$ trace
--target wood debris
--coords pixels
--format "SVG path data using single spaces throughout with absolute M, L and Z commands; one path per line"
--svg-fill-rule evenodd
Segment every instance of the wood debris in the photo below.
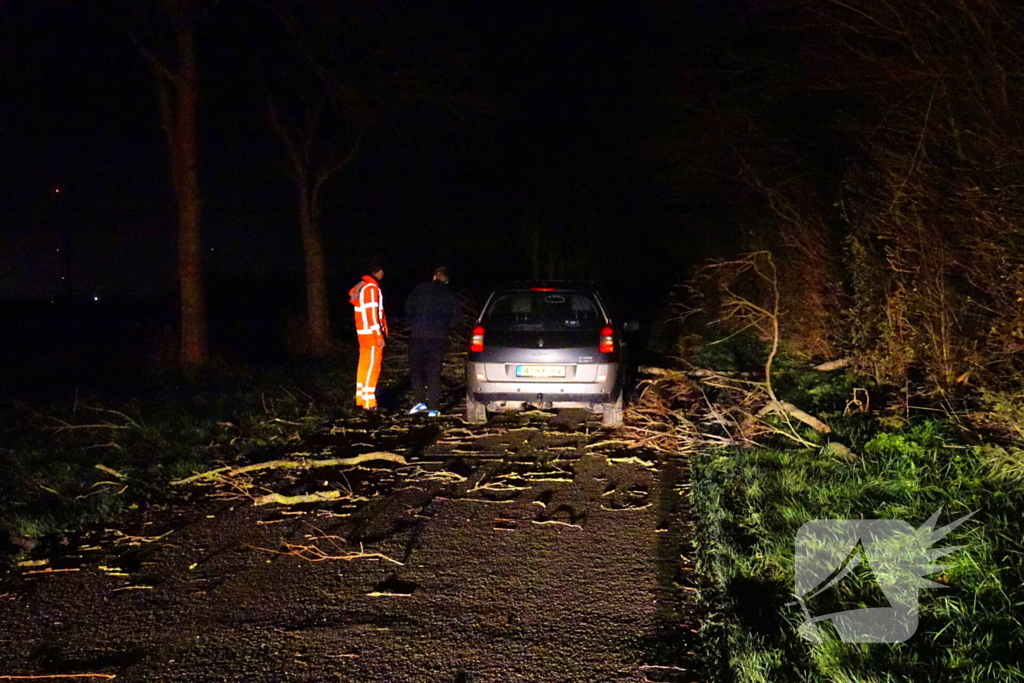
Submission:
M 635 456 L 629 456 L 631 457 L 619 458 L 609 458 L 608 461 L 614 464 L 634 464 L 646 468 L 655 468 L 655 463 L 641 459 Z
M 341 467 L 358 465 L 367 462 L 379 460 L 393 462 L 403 465 L 407 464 L 406 459 L 401 455 L 389 452 L 370 452 L 347 458 L 334 458 L 317 460 L 295 459 L 282 459 L 258 463 L 237 467 L 224 467 L 196 474 L 186 478 L 172 481 L 171 485 L 179 485 L 201 481 L 208 481 L 215 480 L 221 477 L 232 477 L 256 471 L 268 469 L 291 468 L 309 469 L 324 467 Z
M 570 527 L 580 530 L 584 529 L 581 525 L 555 520 L 531 520 L 531 524 L 542 525 L 554 525 Z
M 94 468 L 116 477 L 117 478 L 123 480 L 128 477 L 122 473 L 104 465 L 98 463 L 94 465 Z
M 319 491 L 306 494 L 292 496 L 288 496 L 278 493 L 272 493 L 254 498 L 254 505 L 259 506 L 276 503 L 283 505 L 292 505 L 340 500 L 342 497 L 342 492 L 338 490 L 330 490 L 326 491 Z
M 48 675 L 26 675 L 22 676 L 12 675 L 0 675 L 0 680 L 33 680 L 56 679 L 70 679 L 93 678 L 111 680 L 116 678 L 116 675 L 110 674 L 52 674 Z
M 116 536 L 115 543 L 126 543 L 132 546 L 137 546 L 144 543 L 152 543 L 168 536 L 174 531 L 170 530 L 163 534 L 156 536 L 135 536 L 127 534 L 115 529 L 107 529 Z

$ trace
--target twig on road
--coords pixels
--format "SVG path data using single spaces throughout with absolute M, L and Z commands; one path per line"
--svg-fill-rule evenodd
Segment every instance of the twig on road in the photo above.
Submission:
M 655 468 L 655 463 L 641 459 L 636 456 L 629 456 L 631 457 L 617 458 L 609 458 L 608 461 L 613 464 L 634 464 L 646 468 Z
M 291 459 L 282 459 L 247 465 L 235 468 L 224 467 L 196 474 L 186 478 L 172 481 L 170 485 L 180 485 L 198 481 L 215 480 L 222 477 L 232 477 L 242 474 L 265 469 L 290 468 L 298 468 L 309 469 L 322 467 L 351 466 L 370 461 L 379 460 L 389 461 L 405 465 L 407 460 L 401 455 L 389 452 L 373 452 L 361 454 L 350 458 L 335 458 L 319 460 Z
M 343 498 L 341 490 L 328 490 L 326 491 L 318 491 L 306 494 L 291 496 L 284 495 L 279 493 L 271 493 L 261 496 L 254 498 L 254 505 L 259 506 L 275 503 L 283 505 L 295 505 L 299 504 L 341 500 Z M 351 499 L 351 496 L 345 496 L 345 499 Z
M 531 520 L 531 523 L 539 525 L 556 525 L 569 527 L 581 530 L 584 528 L 581 525 L 564 522 L 557 520 L 547 520 L 541 521 L 535 520 Z
M 514 503 L 516 499 L 498 500 L 481 499 L 471 498 L 449 498 L 438 496 L 434 500 L 442 501 L 465 502 L 499 504 L 505 504 Z
M 116 536 L 114 543 L 127 543 L 132 546 L 137 546 L 143 543 L 152 543 L 168 536 L 173 533 L 173 529 L 168 531 L 161 535 L 148 537 L 130 535 L 115 529 L 106 529 Z
M 30 680 L 53 679 L 68 679 L 95 678 L 111 680 L 117 677 L 113 674 L 51 674 L 49 675 L 26 675 L 22 676 L 12 675 L 0 675 L 0 680 Z
M 315 533 L 307 536 L 312 542 L 308 544 L 296 544 L 284 542 L 285 551 L 276 550 L 254 546 L 248 546 L 255 549 L 282 555 L 290 555 L 309 562 L 318 562 L 338 560 L 345 561 L 350 561 L 358 559 L 381 559 L 404 567 L 404 563 L 394 559 L 382 553 L 366 553 L 361 542 L 358 552 L 345 550 L 343 546 L 345 539 L 339 536 L 326 534 L 318 529 L 314 528 Z
M 475 486 L 467 491 L 469 493 L 480 491 L 490 491 L 498 493 L 521 492 L 529 489 L 529 487 L 503 486 L 501 482 L 494 481 L 484 484 Z

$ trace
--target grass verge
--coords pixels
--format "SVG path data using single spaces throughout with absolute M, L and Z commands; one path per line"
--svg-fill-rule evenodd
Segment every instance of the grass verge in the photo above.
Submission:
M 840 683 L 953 682 L 966 683 L 1024 681 L 1024 522 L 1024 489 L 1017 455 L 999 447 L 971 445 L 959 437 L 964 433 L 943 419 L 923 419 L 897 428 L 863 414 L 844 417 L 838 412 L 826 416 L 838 439 L 852 447 L 856 462 L 839 457 L 826 445 L 819 449 L 793 449 L 781 444 L 747 449 L 732 447 L 704 451 L 694 456 L 692 497 L 697 528 L 698 568 L 712 587 L 702 596 L 710 616 L 703 627 L 704 655 L 720 680 L 744 683 L 833 682 Z M 900 519 L 918 527 L 942 506 L 938 527 L 976 509 L 977 515 L 936 545 L 966 547 L 938 561 L 948 568 L 929 577 L 946 588 L 920 590 L 920 621 L 915 635 L 902 644 L 851 644 L 833 637 L 814 645 L 796 632 L 804 617 L 794 601 L 795 541 L 800 525 L 815 519 Z M 818 599 L 813 613 L 820 614 L 886 605 L 870 573 L 852 574 Z
M 166 483 L 217 463 L 278 457 L 294 442 L 352 411 L 355 358 L 346 356 L 328 361 L 310 361 L 259 369 L 215 365 L 192 377 L 175 374 L 153 375 L 131 387 L 60 401 L 22 403 L 10 398 L 0 402 L 0 564 L 44 538 L 72 534 L 89 525 L 108 522 L 126 510 L 160 503 L 170 496 Z

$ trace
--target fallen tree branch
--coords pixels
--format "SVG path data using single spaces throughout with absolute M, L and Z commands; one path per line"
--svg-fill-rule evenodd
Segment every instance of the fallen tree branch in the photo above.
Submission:
M 361 542 L 359 551 L 345 551 L 341 554 L 333 554 L 334 550 L 322 548 L 315 543 L 309 544 L 299 544 L 283 543 L 287 551 L 281 551 L 255 546 L 248 546 L 255 549 L 276 554 L 293 556 L 309 562 L 318 562 L 338 560 L 343 561 L 352 561 L 358 559 L 384 560 L 401 566 L 405 564 L 382 553 L 374 552 L 368 553 L 364 551 L 364 547 Z M 313 537 L 314 541 L 327 543 L 336 549 L 340 549 L 344 539 L 337 536 L 322 535 Z
M 507 504 L 514 503 L 516 499 L 495 500 L 472 498 L 451 498 L 438 496 L 434 499 L 440 501 L 465 502 L 477 503 L 500 504 Z
M 173 533 L 173 529 L 168 531 L 161 535 L 148 537 L 130 535 L 115 529 L 108 529 L 107 531 L 112 532 L 116 537 L 114 543 L 127 543 L 133 546 L 137 546 L 143 543 L 151 543 L 162 539 Z
M 488 483 L 475 486 L 472 488 L 468 489 L 467 493 L 471 493 L 484 490 L 498 493 L 519 492 L 527 490 L 530 487 L 503 486 L 501 482 L 488 482 Z
M 639 374 L 648 376 L 670 378 L 668 379 L 700 378 L 717 376 L 726 377 L 732 377 L 738 374 L 734 372 L 697 368 L 684 371 L 662 368 L 654 366 L 639 366 L 637 370 Z
M 682 371 L 674 370 L 651 366 L 639 366 L 637 372 L 642 375 L 649 376 L 661 377 L 670 379 L 685 380 L 689 379 L 686 373 Z
M 404 465 L 408 463 L 403 456 L 389 452 L 373 452 L 361 454 L 350 458 L 336 458 L 317 460 L 296 460 L 282 459 L 252 464 L 234 468 L 224 467 L 196 474 L 186 478 L 172 481 L 170 485 L 179 485 L 198 481 L 211 480 L 222 477 L 231 477 L 259 470 L 282 468 L 304 468 L 308 469 L 325 467 L 346 466 L 352 466 L 371 461 L 380 460 L 393 462 Z
M 110 680 L 116 678 L 116 675 L 110 674 L 51 674 L 49 675 L 27 675 L 23 676 L 11 675 L 0 675 L 0 680 L 31 680 L 54 679 L 64 679 L 95 678 Z
M 823 372 L 836 370 L 848 367 L 853 360 L 849 358 L 843 358 L 819 364 L 811 369 Z
M 254 505 L 259 506 L 275 503 L 283 505 L 292 505 L 321 502 L 345 499 L 346 500 L 367 500 L 364 498 L 352 498 L 350 494 L 343 496 L 341 491 L 337 490 L 329 490 L 327 491 L 319 491 L 301 495 L 292 496 L 288 496 L 278 493 L 272 493 L 254 498 Z
M 612 464 L 632 464 L 647 468 L 651 468 L 655 467 L 655 462 L 647 461 L 641 459 L 636 456 L 629 456 L 631 457 L 615 458 L 607 458 L 607 461 Z
M 552 525 L 563 526 L 573 528 L 578 530 L 582 530 L 584 528 L 580 525 L 556 520 L 531 520 L 531 524 L 542 525 Z
M 120 472 L 102 464 L 98 463 L 93 466 L 99 470 L 123 480 L 127 478 L 124 474 Z M 104 444 L 107 445 L 112 445 L 116 447 L 116 444 Z
M 757 417 L 762 417 L 767 414 L 771 413 L 775 413 L 783 415 L 788 415 L 822 433 L 827 434 L 833 432 L 830 427 L 818 419 L 793 405 L 787 402 L 775 400 L 770 402 L 757 413 Z

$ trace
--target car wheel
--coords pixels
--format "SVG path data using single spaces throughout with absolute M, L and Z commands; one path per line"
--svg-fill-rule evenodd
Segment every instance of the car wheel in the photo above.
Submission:
M 621 391 L 618 398 L 613 402 L 603 404 L 602 417 L 602 425 L 606 427 L 610 427 L 614 428 L 623 426 L 624 418 L 624 403 Z
M 466 422 L 473 424 L 481 424 L 487 422 L 487 417 L 486 404 L 475 400 L 471 395 L 467 393 L 466 402 L 466 408 L 465 412 Z

